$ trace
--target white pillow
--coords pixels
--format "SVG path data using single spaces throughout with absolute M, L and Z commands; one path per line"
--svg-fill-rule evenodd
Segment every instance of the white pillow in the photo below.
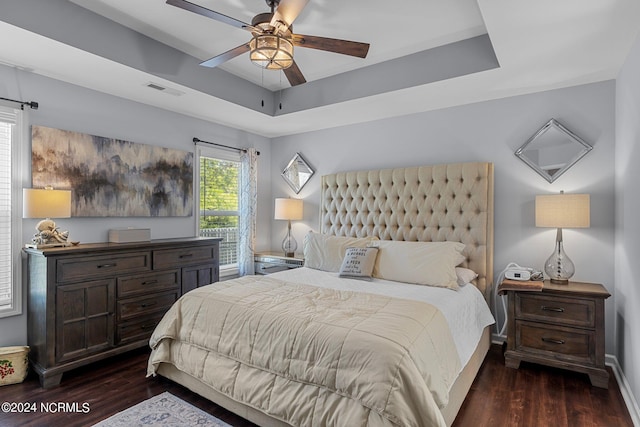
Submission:
M 339 277 L 349 278 L 372 281 L 372 274 L 377 254 L 380 249 L 373 247 L 360 248 L 354 247 L 348 247 L 339 272 Z
M 477 273 L 470 269 L 461 267 L 456 267 L 455 270 L 457 278 L 457 282 L 459 286 L 463 286 L 469 283 L 478 277 Z
M 360 238 L 336 236 L 332 236 L 313 232 L 309 232 L 305 237 L 303 245 L 303 250 L 305 261 L 305 267 L 331 272 L 339 272 L 346 252 L 347 248 L 352 247 L 367 247 L 372 242 L 378 240 L 377 237 L 370 237 Z
M 417 284 L 458 289 L 455 267 L 466 260 L 462 253 L 465 247 L 464 243 L 454 242 L 416 242 L 394 241 L 377 241 L 371 245 L 380 249 L 373 272 L 374 277 L 395 281 Z

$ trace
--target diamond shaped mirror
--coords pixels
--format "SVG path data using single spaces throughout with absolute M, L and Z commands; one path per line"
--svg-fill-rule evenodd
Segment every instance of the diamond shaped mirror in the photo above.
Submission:
M 295 155 L 284 169 L 281 174 L 285 180 L 295 192 L 297 195 L 315 172 L 298 152 Z
M 587 143 L 554 119 L 551 119 L 514 153 L 516 155 L 549 182 L 553 182 L 574 164 L 591 150 L 592 146 Z

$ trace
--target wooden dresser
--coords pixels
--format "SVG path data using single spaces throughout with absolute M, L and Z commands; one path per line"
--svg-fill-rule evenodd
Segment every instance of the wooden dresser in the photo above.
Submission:
M 26 249 L 28 290 L 28 343 L 30 347 L 30 362 L 40 378 L 41 385 L 46 388 L 58 385 L 64 372 L 129 350 L 147 345 L 151 333 L 166 311 L 183 294 L 195 288 L 219 281 L 219 238 L 188 238 L 129 243 L 96 243 L 60 248 Z
M 609 375 L 604 366 L 605 354 L 604 300 L 611 296 L 602 285 L 593 283 L 569 282 L 569 284 L 555 284 L 545 281 L 542 292 L 520 291 L 508 291 L 508 312 L 507 349 L 505 353 L 505 363 L 507 367 L 518 368 L 521 360 L 567 369 L 588 374 L 592 384 L 598 387 L 607 388 Z

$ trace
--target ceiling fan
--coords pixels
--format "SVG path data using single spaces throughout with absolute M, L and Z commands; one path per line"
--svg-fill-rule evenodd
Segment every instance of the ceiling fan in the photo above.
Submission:
M 262 13 L 255 16 L 250 24 L 241 21 L 185 0 L 166 0 L 167 4 L 249 31 L 253 36 L 250 42 L 241 45 L 201 63 L 201 65 L 213 68 L 246 52 L 250 52 L 250 58 L 253 63 L 263 68 L 269 69 L 282 70 L 292 86 L 302 84 L 307 81 L 293 58 L 293 46 L 327 51 L 356 57 L 365 58 L 369 49 L 369 44 L 351 41 L 314 36 L 294 34 L 292 24 L 310 0 L 265 0 L 272 12 Z

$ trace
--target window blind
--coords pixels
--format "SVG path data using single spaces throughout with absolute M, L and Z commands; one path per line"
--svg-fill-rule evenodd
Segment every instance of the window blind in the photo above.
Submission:
M 13 302 L 12 241 L 12 169 L 11 165 L 12 153 L 12 129 L 15 122 L 15 115 L 5 111 L 0 111 L 0 309 L 11 307 Z

